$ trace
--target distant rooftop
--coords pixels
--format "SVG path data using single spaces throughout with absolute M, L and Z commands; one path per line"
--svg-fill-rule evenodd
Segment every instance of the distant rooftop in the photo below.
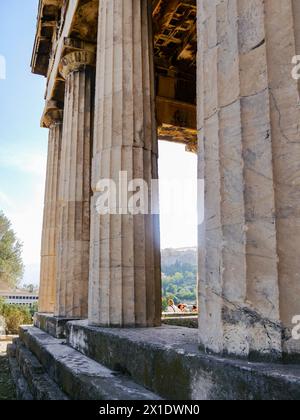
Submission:
M 30 293 L 29 291 L 20 289 L 13 289 L 5 288 L 7 289 L 0 288 L 0 297 L 4 297 L 12 295 L 17 296 L 38 296 L 38 292 L 36 292 Z

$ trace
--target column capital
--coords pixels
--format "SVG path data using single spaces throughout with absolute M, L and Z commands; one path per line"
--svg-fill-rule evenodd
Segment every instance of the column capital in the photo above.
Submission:
M 59 103 L 53 100 L 51 100 L 46 102 L 45 109 L 42 118 L 42 127 L 49 128 L 53 125 L 62 123 L 63 117 L 63 110 Z
M 76 51 L 69 53 L 63 57 L 60 63 L 59 69 L 61 76 L 66 80 L 68 76 L 71 72 L 79 71 L 83 68 L 88 67 L 95 67 L 96 63 L 96 54 L 91 51 L 84 50 L 80 51 Z

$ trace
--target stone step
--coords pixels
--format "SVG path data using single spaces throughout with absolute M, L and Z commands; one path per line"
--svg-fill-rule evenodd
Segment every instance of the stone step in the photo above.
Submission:
M 8 349 L 8 353 L 9 357 L 12 374 L 16 385 L 18 399 L 27 400 L 51 400 L 53 401 L 68 400 L 65 394 L 61 391 L 57 385 L 47 374 L 42 366 L 34 355 L 22 344 L 20 340 L 15 340 L 14 344 Z
M 237 360 L 206 354 L 199 350 L 198 339 L 198 330 L 181 327 L 169 326 L 163 326 L 159 328 L 133 329 L 101 328 L 89 326 L 87 321 L 68 322 L 66 332 L 68 344 L 88 357 L 112 369 L 127 372 L 133 380 L 166 399 L 179 400 L 300 400 L 300 365 L 288 365 L 277 363 L 255 363 L 244 360 Z
M 34 399 L 29 389 L 28 383 L 26 381 L 23 375 L 22 374 L 17 362 L 16 358 L 12 357 L 9 357 L 9 360 L 10 370 L 13 381 L 15 385 L 17 400 L 34 400 Z
M 66 345 L 64 340 L 57 339 L 42 331 L 34 327 L 22 327 L 20 330 L 20 338 L 22 345 L 26 346 L 27 352 L 31 352 L 54 382 L 58 384 L 64 393 L 74 400 L 160 400 L 160 397 L 134 382 L 123 373 L 113 371 L 103 366 L 97 362 L 85 356 L 76 350 Z

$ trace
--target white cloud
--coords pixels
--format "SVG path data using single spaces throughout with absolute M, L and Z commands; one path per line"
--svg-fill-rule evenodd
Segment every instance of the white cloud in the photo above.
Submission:
M 8 207 L 11 208 L 13 207 L 13 204 L 9 196 L 3 192 L 1 190 L 0 193 L 0 208 Z
M 27 152 L 21 151 L 15 148 L 7 147 L 0 147 L 0 166 L 6 168 L 13 168 L 25 173 L 29 173 L 34 174 L 40 176 L 44 176 L 46 164 L 46 158 L 43 152 L 39 153 L 35 151 Z

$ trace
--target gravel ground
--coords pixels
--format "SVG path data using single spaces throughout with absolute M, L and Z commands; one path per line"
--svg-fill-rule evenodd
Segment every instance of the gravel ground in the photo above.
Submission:
M 0 339 L 0 401 L 7 400 L 14 400 L 16 399 L 14 387 L 12 379 L 10 373 L 8 360 L 6 352 L 7 345 L 11 342 L 9 341 L 1 341 Z

